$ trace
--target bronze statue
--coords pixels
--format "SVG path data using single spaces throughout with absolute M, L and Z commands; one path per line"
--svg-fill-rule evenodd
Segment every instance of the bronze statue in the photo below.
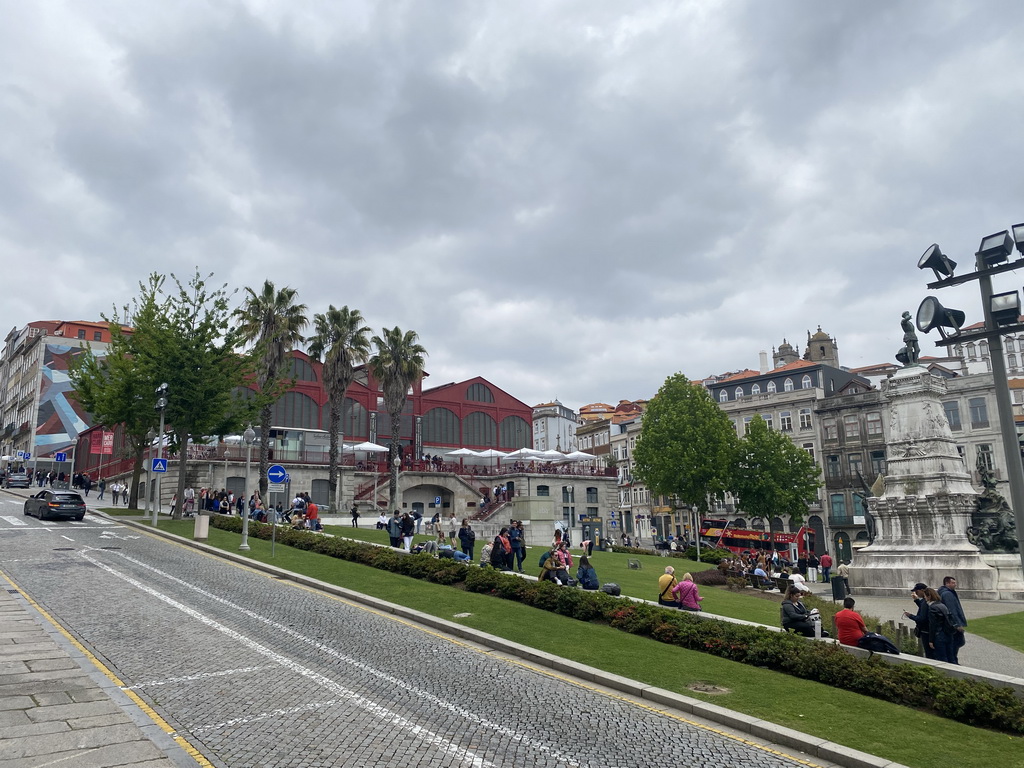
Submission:
M 896 359 L 906 367 L 917 364 L 920 356 L 920 350 L 910 311 L 903 311 L 901 325 L 904 332 L 903 340 L 905 345 L 896 353 Z
M 972 517 L 972 524 L 967 530 L 968 539 L 984 552 L 1002 552 L 1013 553 L 1018 551 L 1019 546 L 1014 517 L 1004 497 L 998 492 L 993 472 L 983 458 L 978 456 L 977 468 L 983 490 L 978 496 L 976 510 Z

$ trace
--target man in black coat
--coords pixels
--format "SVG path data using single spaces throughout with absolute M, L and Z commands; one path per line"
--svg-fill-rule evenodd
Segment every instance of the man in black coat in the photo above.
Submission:
M 959 649 L 965 645 L 965 630 L 967 622 L 959 597 L 956 591 L 957 581 L 954 576 L 946 576 L 943 580 L 943 586 L 938 589 L 938 593 L 943 604 L 947 607 L 951 620 L 955 627 L 951 640 L 949 653 L 951 663 L 959 664 L 958 655 Z

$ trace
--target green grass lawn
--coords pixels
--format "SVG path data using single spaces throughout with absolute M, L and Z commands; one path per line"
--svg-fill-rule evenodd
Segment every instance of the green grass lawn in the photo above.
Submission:
M 1018 651 L 1024 652 L 1024 612 L 1013 613 L 976 619 L 969 619 L 968 631 Z
M 979 768 L 1024 766 L 1024 739 L 1011 737 L 813 682 L 632 636 L 602 624 L 582 622 L 509 601 L 417 580 L 281 545 L 271 559 L 269 542 L 250 537 L 250 558 L 396 603 L 618 674 L 764 719 L 917 768 Z M 649 593 L 649 579 L 664 569 L 665 559 L 651 556 L 652 566 L 637 572 L 625 569 L 625 556 L 602 553 L 595 555 L 595 566 L 604 582 L 618 576 L 616 558 L 621 557 L 626 575 L 640 575 L 636 583 Z M 209 545 L 236 552 L 240 536 L 211 527 Z M 192 520 L 160 521 L 160 529 L 191 538 Z M 692 684 L 712 685 L 729 691 L 719 696 L 689 690 Z M 766 602 L 737 593 L 731 598 Z M 707 590 L 709 602 L 713 593 L 732 594 L 721 590 Z M 470 613 L 466 618 L 455 619 L 457 613 Z M 379 532 L 363 529 L 370 536 Z M 673 562 L 679 571 L 682 561 Z

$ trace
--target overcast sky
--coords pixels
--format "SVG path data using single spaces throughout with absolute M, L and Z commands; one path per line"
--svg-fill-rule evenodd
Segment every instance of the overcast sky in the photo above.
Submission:
M 38 319 L 93 319 L 130 298 L 152 270 L 187 276 L 197 267 L 231 286 L 291 285 L 313 312 L 344 304 L 360 309 L 373 329 L 397 325 L 421 335 L 432 385 L 481 375 L 530 405 L 557 397 L 568 406 L 649 397 L 676 370 L 694 378 L 751 366 L 786 337 L 801 348 L 818 325 L 838 339 L 842 364 L 852 367 L 890 360 L 902 343 L 899 319 L 928 293 L 915 261 L 932 242 L 966 265 L 983 236 L 1024 220 L 1024 71 L 1024 2 L 646 2 L 317 2 L 266 0 L 206 2 L 0 0 L 0 256 L 5 274 L 0 331 Z M 974 285 L 939 292 L 940 301 L 980 319 L 980 301 Z M 997 279 L 997 289 L 1021 288 L 1023 274 Z

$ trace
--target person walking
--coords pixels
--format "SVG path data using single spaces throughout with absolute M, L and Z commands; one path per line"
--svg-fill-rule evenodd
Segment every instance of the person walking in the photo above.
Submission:
M 948 654 L 950 663 L 959 664 L 958 654 L 960 648 L 965 645 L 965 630 L 967 622 L 960 599 L 956 591 L 957 581 L 954 576 L 946 576 L 943 580 L 943 586 L 937 591 L 942 602 L 948 610 L 953 628 L 950 639 L 950 644 Z
M 103 500 L 107 484 L 105 478 L 100 478 L 98 482 L 98 500 Z
M 360 516 L 359 514 L 358 507 L 354 502 L 350 510 L 352 521 L 352 528 L 358 528 L 358 521 Z
M 673 589 L 672 593 L 680 609 L 695 612 L 702 610 L 700 603 L 703 599 L 699 594 L 696 584 L 693 581 L 691 573 L 685 573 L 682 580 L 677 583 Z
M 820 557 L 820 565 L 822 573 L 822 580 L 826 583 L 830 583 L 831 571 L 833 564 L 833 559 L 827 551 Z
M 660 576 L 658 585 L 659 591 L 658 604 L 667 607 L 679 608 L 679 605 L 672 596 L 674 588 L 678 582 L 674 575 L 675 569 L 671 566 L 665 567 L 663 575 Z
M 453 511 L 447 522 L 449 542 L 454 549 L 460 541 L 461 543 L 461 537 L 459 533 L 459 528 L 457 519 Z M 463 520 L 463 525 L 465 525 L 467 521 Z
M 510 569 L 516 570 L 520 573 L 524 573 L 523 564 L 525 557 L 525 547 L 524 532 L 521 521 L 513 521 L 509 529 L 508 539 L 512 549 L 512 552 L 509 564 Z
M 840 563 L 837 569 L 837 575 L 842 579 L 844 586 L 846 595 L 849 596 L 851 593 L 849 582 L 849 564 L 846 560 Z
M 929 624 L 928 643 L 933 652 L 935 660 L 950 663 L 958 663 L 952 660 L 951 651 L 954 630 L 949 609 L 942 601 L 940 595 L 933 589 L 929 588 L 924 591 L 928 606 Z
M 410 552 L 415 531 L 416 524 L 414 519 L 407 512 L 401 516 L 400 523 L 400 534 L 404 551 Z
M 814 583 L 818 583 L 818 569 L 820 562 L 819 558 L 814 552 L 810 552 L 807 561 L 807 572 L 806 576 L 808 581 Z
M 469 557 L 471 562 L 474 557 L 475 542 L 476 536 L 467 517 L 462 520 L 462 525 L 459 529 L 457 535 L 461 547 L 461 551 Z

